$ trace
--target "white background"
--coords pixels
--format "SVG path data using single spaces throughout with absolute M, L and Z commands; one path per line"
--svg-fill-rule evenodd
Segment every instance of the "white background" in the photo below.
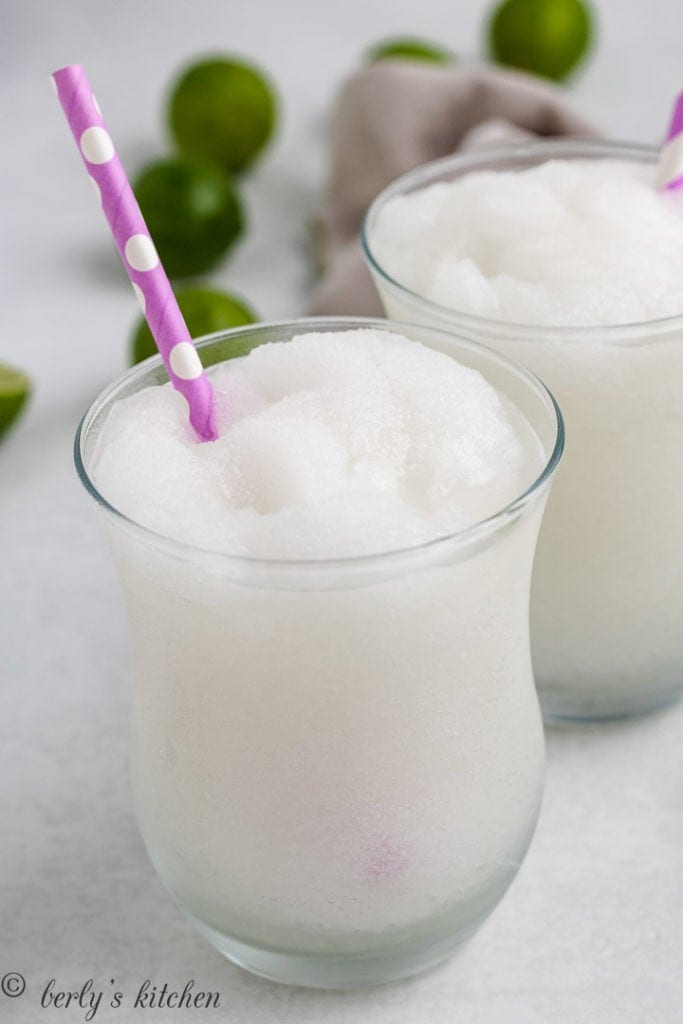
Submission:
M 222 1011 L 157 1012 L 151 1019 L 194 1021 L 401 1024 L 678 1024 L 683 1021 L 682 940 L 683 922 L 683 707 L 624 726 L 549 732 L 546 799 L 535 843 L 515 885 L 487 925 L 450 963 L 411 982 L 348 994 L 295 991 L 257 980 L 232 967 L 192 932 L 155 878 L 135 829 L 126 772 L 128 680 L 125 630 L 117 585 L 91 508 L 71 468 L 71 442 L 79 417 L 101 387 L 125 368 L 126 338 L 137 311 L 47 78 L 50 71 L 74 61 L 85 65 L 125 164 L 131 171 L 162 150 L 161 104 L 165 86 L 184 59 L 228 49 L 261 61 L 278 85 L 284 105 L 280 137 L 247 185 L 251 230 L 239 253 L 214 276 L 217 283 L 243 293 L 267 320 L 302 312 L 310 282 L 306 231 L 324 175 L 325 115 L 335 90 L 369 42 L 399 31 L 438 37 L 467 58 L 477 53 L 485 4 L 479 0 L 345 0 L 340 4 L 267 0 L 0 0 L 2 286 L 0 360 L 20 364 L 33 375 L 37 389 L 27 417 L 0 448 L 0 750 L 1 882 L 0 971 L 20 970 L 29 985 L 21 999 L 0 999 L 0 1019 L 18 1023 L 83 1020 L 82 1010 L 40 1010 L 40 991 L 49 977 L 72 989 L 92 976 L 98 986 L 123 990 L 128 1004 L 144 978 L 180 989 L 187 979 L 221 994 Z M 661 137 L 683 72 L 683 35 L 679 0 L 600 0 L 600 41 L 590 66 L 573 87 L 575 105 L 610 136 L 654 142 Z M 148 1019 L 124 1006 L 116 1011 L 101 1007 L 95 1020 L 123 1022 Z

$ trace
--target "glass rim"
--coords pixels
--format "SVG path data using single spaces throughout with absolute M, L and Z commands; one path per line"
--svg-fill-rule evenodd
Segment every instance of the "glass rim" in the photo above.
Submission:
M 370 237 L 373 222 L 381 208 L 393 197 L 428 185 L 445 172 L 462 169 L 467 172 L 476 170 L 480 165 L 498 161 L 523 159 L 538 155 L 544 160 L 570 150 L 590 156 L 613 156 L 645 163 L 655 163 L 660 153 L 656 146 L 624 141 L 564 136 L 557 138 L 516 143 L 449 155 L 419 166 L 395 179 L 379 193 L 368 208 L 360 230 L 360 243 L 365 260 L 372 273 L 424 311 L 444 324 L 451 323 L 454 330 L 495 333 L 506 337 L 519 336 L 520 332 L 532 340 L 547 340 L 549 335 L 558 340 L 586 340 L 598 337 L 612 344 L 626 344 L 642 341 L 642 333 L 647 330 L 649 343 L 656 336 L 683 329 L 683 313 L 668 317 L 616 324 L 593 325 L 546 325 L 493 319 L 446 306 L 428 299 L 393 277 L 382 265 L 372 249 Z
M 455 342 L 461 347 L 481 353 L 520 378 L 542 399 L 554 423 L 554 442 L 541 470 L 524 491 L 495 512 L 463 529 L 436 536 L 420 543 L 389 550 L 336 558 L 264 558 L 212 549 L 179 540 L 139 523 L 112 504 L 99 490 L 87 469 L 84 447 L 91 426 L 125 386 L 161 370 L 167 381 L 168 377 L 160 355 L 156 354 L 130 368 L 101 391 L 91 403 L 81 419 L 75 434 L 73 452 L 76 471 L 85 490 L 98 506 L 116 522 L 153 544 L 195 561 L 204 559 L 217 560 L 225 564 L 267 571 L 338 571 L 394 562 L 425 552 L 436 552 L 450 544 L 465 547 L 495 532 L 519 514 L 550 481 L 563 453 L 565 442 L 564 422 L 561 411 L 553 395 L 543 382 L 525 367 L 476 340 L 459 337 L 447 331 L 406 322 L 378 318 L 340 317 L 309 317 L 278 321 L 267 321 L 216 332 L 196 339 L 195 343 L 199 351 L 217 342 L 258 334 L 263 331 L 288 330 L 300 326 L 304 332 L 318 327 L 330 330 L 376 328 L 400 333 L 407 328 Z

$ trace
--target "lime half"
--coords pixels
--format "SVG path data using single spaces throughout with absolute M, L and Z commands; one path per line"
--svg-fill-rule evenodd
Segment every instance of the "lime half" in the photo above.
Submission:
M 31 383 L 27 375 L 16 369 L 0 364 L 0 439 L 17 418 L 26 402 L 31 391 Z
M 200 288 L 188 288 L 177 293 L 176 297 L 191 336 L 195 338 L 208 334 L 252 323 L 257 319 L 252 309 L 246 304 L 235 296 L 212 289 Z M 150 330 L 145 320 L 141 318 L 136 327 L 131 342 L 130 361 L 132 365 L 156 353 L 157 349 Z

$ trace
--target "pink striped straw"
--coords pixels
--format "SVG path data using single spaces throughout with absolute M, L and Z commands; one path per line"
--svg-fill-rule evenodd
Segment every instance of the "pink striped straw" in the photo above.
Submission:
M 683 188 L 683 90 L 680 91 L 676 100 L 665 142 L 661 150 L 658 168 L 657 186 L 663 190 L 674 190 Z
M 88 173 L 96 187 L 117 248 L 174 387 L 187 400 L 190 421 L 200 441 L 216 440 L 213 392 L 143 218 L 132 189 L 113 144 L 86 76 L 80 65 L 71 65 L 55 72 L 52 76 L 59 99 Z

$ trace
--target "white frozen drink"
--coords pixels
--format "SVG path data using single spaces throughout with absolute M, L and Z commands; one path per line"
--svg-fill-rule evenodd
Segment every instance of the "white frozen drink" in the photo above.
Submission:
M 407 176 L 382 194 L 367 218 L 366 239 L 377 284 L 389 315 L 474 335 L 532 369 L 557 396 L 567 424 L 567 452 L 541 532 L 534 573 L 531 616 L 534 665 L 544 710 L 552 718 L 587 718 L 639 713 L 672 700 L 683 686 L 683 569 L 679 540 L 683 509 L 683 476 L 679 470 L 683 432 L 683 202 L 656 190 L 653 152 L 594 143 L 556 142 L 450 160 Z
M 210 370 L 217 401 L 219 441 L 197 444 L 171 386 L 152 387 L 145 367 L 108 396 L 85 424 L 80 443 L 91 487 L 116 510 L 107 519 L 129 610 L 135 676 L 133 778 L 141 828 L 154 863 L 168 887 L 218 948 L 258 973 L 301 984 L 342 985 L 406 975 L 442 958 L 486 916 L 515 875 L 533 831 L 542 788 L 543 738 L 531 671 L 528 638 L 528 594 L 533 550 L 552 467 L 561 449 L 555 410 L 538 384 L 495 354 L 429 331 L 422 345 L 382 327 L 351 331 L 303 323 L 297 328 L 255 328 L 239 337 L 272 342 Z

